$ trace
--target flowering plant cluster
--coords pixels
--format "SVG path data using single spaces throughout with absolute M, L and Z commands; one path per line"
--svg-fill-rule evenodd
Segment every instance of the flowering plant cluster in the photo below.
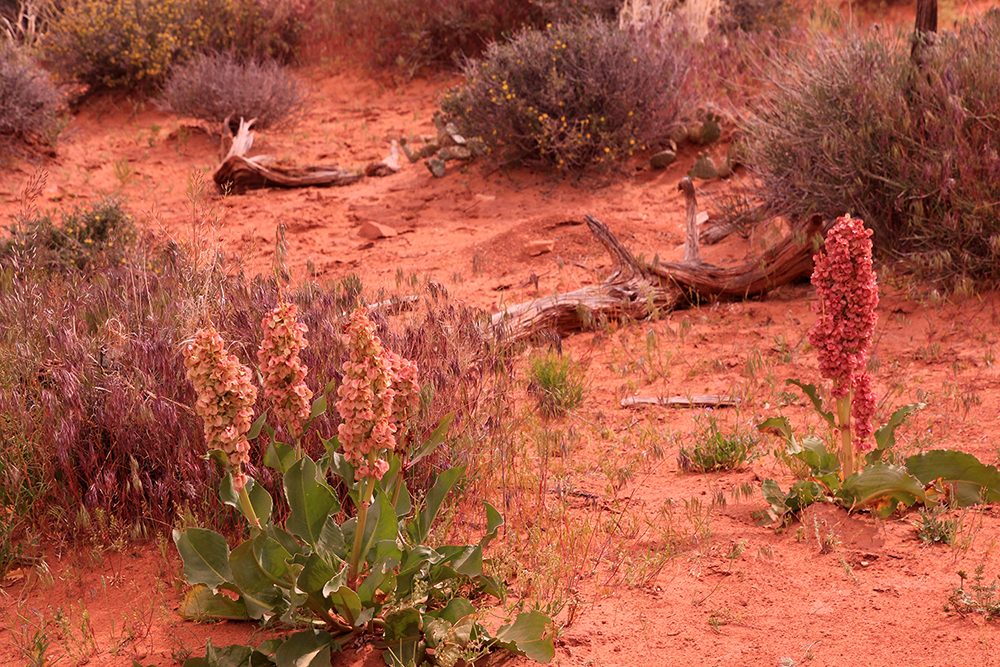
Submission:
M 817 351 L 821 375 L 833 381 L 831 393 L 837 404 L 837 426 L 842 438 L 841 461 L 845 476 L 854 471 L 857 454 L 871 448 L 868 440 L 874 431 L 872 424 L 876 403 L 871 376 L 867 371 L 868 351 L 877 321 L 878 288 L 873 266 L 871 232 L 861 220 L 843 216 L 836 221 L 826 238 L 825 253 L 816 254 L 812 280 L 818 299 L 813 306 L 819 317 L 809 336 L 809 341 Z M 856 438 L 851 439 L 851 419 L 853 414 Z
M 298 357 L 307 344 L 305 336 L 308 330 L 305 324 L 298 322 L 296 305 L 283 301 L 266 315 L 262 321 L 263 339 L 257 353 L 257 357 L 264 387 L 264 396 L 272 404 L 275 417 L 288 428 L 292 436 L 298 441 L 303 436 L 303 427 L 310 414 L 310 400 L 313 394 L 304 381 L 308 370 Z
M 252 425 L 253 409 L 258 390 L 250 383 L 251 371 L 234 356 L 226 351 L 223 340 L 213 326 L 206 329 L 198 331 L 194 341 L 184 349 L 184 361 L 187 371 L 187 376 L 194 386 L 197 394 L 195 409 L 204 422 L 207 449 L 221 450 L 226 456 L 227 466 L 233 477 L 233 486 L 239 492 L 247 481 L 241 465 L 249 462 L 249 443 L 246 436 Z
M 417 365 L 384 348 L 363 308 L 353 312 L 347 330 L 350 347 L 336 406 L 343 419 L 336 436 L 319 439 L 327 453 L 315 461 L 299 447 L 303 434 L 326 407 L 325 391 L 310 405 L 299 353 L 305 346 L 306 327 L 298 322 L 295 306 L 283 302 L 265 316 L 258 360 L 268 402 L 296 439 L 295 447 L 276 441 L 275 431 L 260 418 L 251 425 L 256 391 L 249 382 L 250 371 L 228 352 L 214 328 L 200 331 L 185 352 L 185 365 L 198 393 L 197 411 L 204 421 L 208 448 L 223 450 L 229 472 L 219 491 L 223 502 L 240 510 L 251 524 L 250 538 L 231 550 L 222 535 L 199 527 L 173 532 L 188 582 L 195 587 L 185 599 L 180 612 L 188 617 L 271 620 L 305 627 L 283 640 L 267 640 L 255 649 L 246 646 L 208 647 L 205 659 L 196 658 L 190 664 L 330 664 L 330 653 L 357 636 L 382 637 L 389 665 L 473 663 L 492 649 L 506 649 L 547 663 L 554 654 L 550 619 L 539 611 L 523 612 L 492 635 L 479 622 L 476 607 L 458 593 L 466 587 L 503 598 L 502 583 L 483 573 L 483 552 L 504 522 L 498 511 L 486 503 L 486 535 L 475 545 L 426 546 L 434 521 L 446 497 L 465 473 L 462 467 L 441 471 L 417 508 L 404 480 L 404 472 L 444 441 L 452 416 L 446 417 L 423 445 L 409 448 L 407 423 L 420 402 Z M 272 438 L 262 462 L 281 474 L 288 511 L 283 526 L 275 522 L 271 495 L 242 472 L 251 439 L 264 430 Z M 344 520 L 351 507 L 340 503 L 349 496 L 357 514 Z

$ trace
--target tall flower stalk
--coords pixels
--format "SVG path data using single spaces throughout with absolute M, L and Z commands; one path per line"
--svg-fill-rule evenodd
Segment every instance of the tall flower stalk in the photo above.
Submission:
M 246 516 L 259 528 L 259 523 L 246 490 L 247 479 L 242 466 L 249 462 L 249 443 L 246 436 L 252 425 L 254 404 L 258 391 L 250 382 L 251 370 L 240 363 L 236 356 L 227 352 L 223 340 L 213 326 L 197 331 L 194 341 L 183 350 L 187 377 L 194 385 L 197 395 L 195 411 L 203 419 L 207 449 L 223 451 L 227 470 L 232 475 L 233 488 L 237 491 Z
M 343 365 L 344 378 L 338 390 L 337 409 L 343 420 L 337 429 L 343 457 L 355 467 L 355 477 L 359 484 L 359 503 L 355 537 L 348 573 L 349 582 L 357 579 L 365 525 L 375 483 L 383 478 L 389 467 L 384 455 L 395 449 L 397 428 L 416 399 L 416 364 L 384 349 L 364 309 L 358 308 L 353 313 L 347 329 L 350 355 Z
M 308 328 L 297 320 L 297 310 L 294 304 L 282 301 L 262 319 L 263 339 L 257 353 L 259 368 L 262 377 L 265 397 L 270 403 L 277 421 L 285 425 L 296 442 L 296 456 L 301 456 L 301 441 L 304 426 L 310 415 L 310 400 L 313 394 L 304 381 L 308 368 L 300 361 L 300 353 L 308 344 L 305 337 Z
M 824 251 L 814 257 L 815 267 L 811 278 L 819 297 L 813 309 L 820 316 L 809 335 L 809 341 L 818 352 L 821 375 L 833 381 L 832 395 L 836 404 L 835 417 L 841 443 L 839 456 L 845 478 L 858 468 L 859 455 L 871 447 L 870 438 L 873 432 L 872 419 L 875 411 L 876 401 L 871 375 L 866 371 L 869 347 L 877 320 L 878 288 L 873 268 L 871 232 L 860 219 L 844 216 L 837 220 L 827 236 Z M 851 422 L 852 415 L 854 420 L 853 438 Z

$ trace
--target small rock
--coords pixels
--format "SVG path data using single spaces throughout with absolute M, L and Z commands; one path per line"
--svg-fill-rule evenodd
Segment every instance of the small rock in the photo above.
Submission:
M 425 164 L 435 178 L 444 178 L 446 171 L 446 165 L 445 161 L 436 157 L 432 157 L 425 160 Z
M 481 194 L 477 194 L 473 197 L 478 201 L 488 203 L 494 202 L 496 200 L 496 196 L 492 195 Z
M 472 157 L 472 153 L 469 148 L 461 146 L 453 146 L 440 149 L 437 154 L 437 158 L 444 160 L 454 159 L 467 160 Z
M 554 241 L 548 240 L 537 240 L 535 241 L 531 241 L 525 244 L 524 249 L 527 254 L 532 257 L 553 251 L 554 245 Z
M 705 180 L 709 180 L 715 178 L 718 174 L 716 166 L 709 156 L 705 155 L 699 157 L 690 171 L 689 170 L 688 176 L 693 179 L 695 178 Z
M 672 150 L 668 149 L 655 154 L 650 159 L 650 164 L 655 169 L 664 169 L 676 160 L 676 152 Z
M 371 239 L 389 238 L 397 235 L 396 230 L 389 226 L 374 222 L 366 221 L 361 226 L 359 230 L 359 234 L 362 238 Z
M 696 223 L 699 227 L 709 222 L 711 219 L 709 212 L 705 211 L 700 211 L 696 217 Z

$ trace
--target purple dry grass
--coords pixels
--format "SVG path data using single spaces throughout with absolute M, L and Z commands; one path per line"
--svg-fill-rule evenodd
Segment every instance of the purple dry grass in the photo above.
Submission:
M 219 471 L 205 455 L 202 426 L 194 411 L 195 393 L 183 370 L 183 344 L 209 317 L 241 362 L 253 367 L 262 336 L 260 321 L 277 304 L 281 291 L 274 280 L 246 280 L 234 267 L 196 266 L 181 247 L 134 235 L 121 261 L 105 262 L 98 243 L 90 260 L 55 262 L 42 234 L 0 249 L 0 383 L 11 390 L 0 393 L 0 411 L 7 431 L 20 433 L 22 458 L 1 460 L 7 470 L 16 465 L 32 472 L 38 494 L 15 505 L 32 523 L 69 534 L 85 523 L 77 517 L 102 513 L 139 533 L 168 528 L 187 510 L 202 523 L 229 533 L 240 523 L 217 499 Z M 420 463 L 410 488 L 427 483 L 436 465 L 458 457 L 471 458 L 502 430 L 497 384 L 511 382 L 509 368 L 481 313 L 451 304 L 438 290 L 431 289 L 420 314 L 387 318 L 377 309 L 372 314 L 388 349 L 418 362 L 425 402 L 411 425 L 417 444 L 427 437 L 446 413 L 457 413 L 451 447 Z M 333 285 L 304 284 L 291 297 L 309 331 L 309 344 L 300 357 L 310 370 L 307 380 L 316 388 L 339 383 L 346 353 L 343 336 L 344 317 L 357 303 L 362 287 L 355 277 Z M 281 478 L 263 465 L 264 438 L 252 442 L 247 472 L 274 495 L 282 494 Z M 336 435 L 339 417 L 329 409 L 301 440 L 304 450 L 315 458 L 325 451 L 318 438 Z M 1 499 L 11 496 L 10 475 L 0 470 Z M 291 444 L 293 436 L 276 424 L 278 439 Z M 266 407 L 264 397 L 258 396 L 257 415 Z M 35 248 L 31 238 L 43 239 Z
M 47 74 L 16 46 L 0 40 L 0 163 L 13 156 L 26 150 L 31 143 L 50 143 L 53 138 L 52 134 L 56 128 L 62 103 L 62 96 L 55 87 Z
M 785 58 L 744 127 L 744 155 L 759 177 L 762 194 L 775 208 L 787 213 L 818 212 L 832 218 L 851 212 L 875 230 L 875 249 L 883 256 L 903 258 L 932 276 L 963 282 L 968 279 L 989 284 L 1000 275 L 1000 118 L 995 112 L 1000 106 L 1000 10 L 992 9 L 978 21 L 939 36 L 936 45 L 925 51 L 923 68 L 911 62 L 909 43 L 877 33 L 817 39 L 809 54 Z
M 304 87 L 287 68 L 273 60 L 258 61 L 240 58 L 232 53 L 201 54 L 185 63 L 173 68 L 163 90 L 163 96 L 173 112 L 219 124 L 227 119 L 238 124 L 239 119 L 257 119 L 254 127 L 259 129 L 290 125 L 302 115 L 307 95 Z

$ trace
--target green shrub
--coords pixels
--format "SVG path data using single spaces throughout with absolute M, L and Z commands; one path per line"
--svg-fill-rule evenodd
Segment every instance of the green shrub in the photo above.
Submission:
M 61 225 L 56 225 L 49 214 L 36 215 L 11 227 L 11 238 L 0 245 L 0 263 L 17 256 L 29 258 L 33 266 L 54 269 L 74 268 L 80 270 L 104 266 L 111 266 L 121 263 L 137 236 L 134 219 L 124 209 L 120 198 L 107 198 L 90 207 L 79 207 L 62 216 Z
M 222 123 L 227 117 L 237 122 L 241 117 L 247 120 L 256 118 L 255 127 L 259 129 L 285 124 L 300 114 L 305 100 L 305 89 L 283 65 L 271 59 L 262 62 L 246 59 L 240 59 L 231 53 L 216 53 L 197 57 L 173 69 L 163 91 L 164 98 L 175 113 L 187 115 L 214 123 Z
M 27 144 L 38 140 L 50 142 L 57 126 L 62 97 L 45 72 L 36 65 L 17 47 L 0 40 L 0 162 L 23 150 Z
M 693 472 L 709 472 L 731 470 L 738 468 L 753 456 L 759 440 L 754 432 L 737 427 L 729 434 L 721 433 L 715 416 L 709 416 L 707 426 L 702 426 L 695 435 L 695 441 L 692 447 L 680 447 L 678 455 L 678 465 L 681 470 Z
M 601 21 L 591 20 L 579 24 L 559 24 L 546 31 L 524 30 L 505 43 L 491 44 L 481 60 L 469 60 L 463 68 L 467 83 L 443 96 L 442 108 L 467 136 L 481 138 L 499 160 L 570 170 L 616 161 L 663 138 L 677 118 L 683 104 L 679 92 L 687 74 L 686 60 L 680 50 L 652 42 L 647 33 L 624 31 Z
M 782 212 L 819 213 L 832 218 L 849 211 L 873 228 L 875 248 L 884 256 L 905 257 L 934 276 L 989 281 L 1000 277 L 1000 118 L 995 111 L 1000 107 L 1000 11 L 991 10 L 978 22 L 965 25 L 954 33 L 941 33 L 935 46 L 925 51 L 923 70 L 911 61 L 907 42 L 871 32 L 858 37 L 818 38 L 810 55 L 792 55 L 780 62 L 767 93 L 761 96 L 743 127 L 743 157 L 758 175 L 764 202 Z
M 579 407 L 583 401 L 585 379 L 582 369 L 570 359 L 556 354 L 550 354 L 532 361 L 530 373 L 529 391 L 536 396 L 541 413 L 548 417 L 562 416 Z
M 60 13 L 55 16 L 44 44 L 45 55 L 57 72 L 94 88 L 153 88 L 165 79 L 172 64 L 204 51 L 223 50 L 249 57 L 272 57 L 286 60 L 292 57 L 300 37 L 302 25 L 290 0 L 271 2 L 262 0 L 69 0 Z

